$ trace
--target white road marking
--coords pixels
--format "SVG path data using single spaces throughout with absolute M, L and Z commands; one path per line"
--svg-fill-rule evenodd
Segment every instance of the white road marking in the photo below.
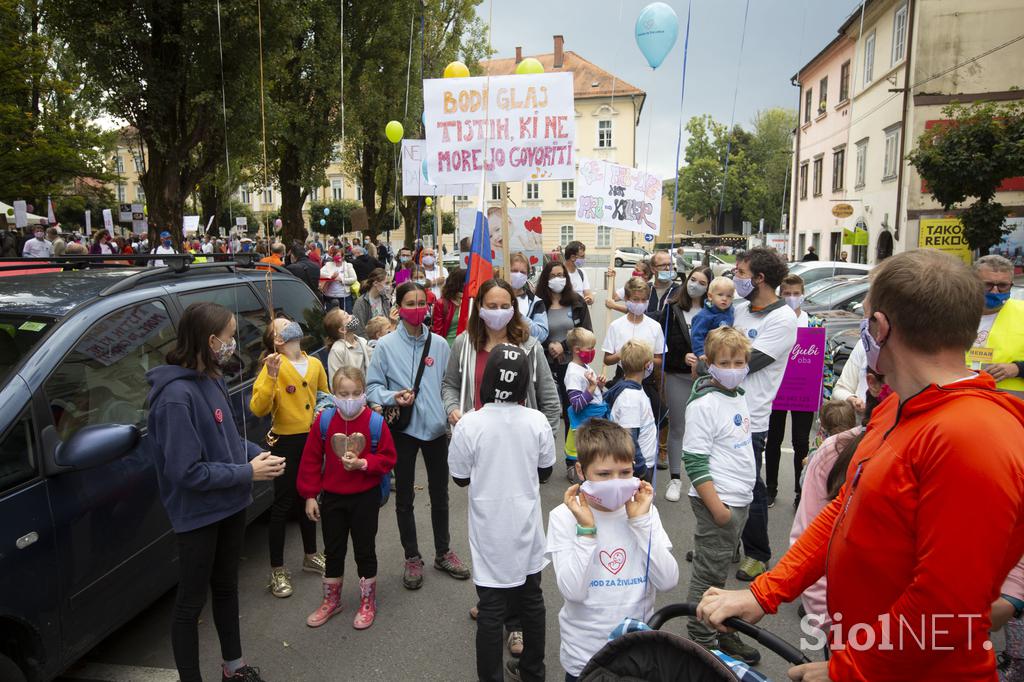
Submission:
M 85 663 L 76 666 L 64 674 L 62 679 L 75 680 L 86 680 L 100 682 L 179 682 L 179 677 L 176 670 L 170 669 L 98 663 Z

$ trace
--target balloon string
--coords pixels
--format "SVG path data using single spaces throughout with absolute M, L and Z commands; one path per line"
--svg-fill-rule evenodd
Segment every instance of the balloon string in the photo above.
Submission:
M 725 154 L 722 186 L 719 211 L 717 223 L 719 227 L 723 227 L 724 200 L 728 181 L 728 172 L 733 132 L 741 69 L 750 2 L 747 0 L 745 8 L 737 66 L 730 123 L 727 132 L 727 143 Z
M 344 0 L 339 0 L 339 16 L 340 20 L 339 33 L 340 73 L 340 104 L 341 126 L 341 140 L 342 150 L 344 150 L 345 136 L 345 118 L 344 95 Z
M 222 95 L 222 115 L 224 135 L 226 177 L 227 193 L 227 206 L 229 213 L 229 220 L 228 233 L 233 225 L 233 210 L 231 198 L 233 194 L 230 165 L 228 142 L 228 135 L 226 101 L 226 93 L 223 52 L 221 14 L 220 0 L 217 0 L 216 5 L 219 56 L 220 60 L 220 72 Z

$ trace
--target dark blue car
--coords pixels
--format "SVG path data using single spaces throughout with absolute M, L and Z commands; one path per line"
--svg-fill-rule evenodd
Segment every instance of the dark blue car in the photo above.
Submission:
M 175 539 L 158 494 L 156 476 L 146 446 L 146 371 L 161 364 L 175 341 L 176 325 L 185 307 L 196 301 L 214 301 L 237 313 L 238 353 L 226 372 L 240 431 L 250 440 L 261 444 L 269 428 L 268 420 L 254 418 L 247 408 L 270 308 L 300 322 L 306 332 L 305 350 L 321 352 L 323 306 L 305 284 L 285 272 L 257 271 L 227 263 L 210 263 L 175 272 L 168 268 L 127 268 L 65 271 L 0 277 L 0 605 L 0 680 L 50 680 L 174 585 L 177 576 Z M 250 519 L 265 511 L 272 499 L 272 487 L 264 482 L 255 487 Z

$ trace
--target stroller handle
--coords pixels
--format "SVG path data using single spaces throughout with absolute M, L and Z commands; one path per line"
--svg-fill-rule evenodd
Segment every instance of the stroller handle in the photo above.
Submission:
M 734 617 L 724 620 L 724 625 L 750 637 L 790 663 L 796 665 L 812 662 L 802 652 L 770 632 L 757 626 L 740 619 Z M 666 622 L 675 618 L 686 616 L 696 616 L 697 605 L 690 603 L 678 603 L 665 606 L 653 614 L 648 623 L 652 629 L 659 630 Z

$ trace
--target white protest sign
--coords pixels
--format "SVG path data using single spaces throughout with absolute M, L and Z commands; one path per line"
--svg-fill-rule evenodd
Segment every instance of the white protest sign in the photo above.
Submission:
M 554 180 L 575 178 L 575 162 L 573 148 L 575 137 L 575 117 L 572 73 L 560 73 L 424 80 L 424 107 L 428 177 L 435 183 L 459 183 L 478 182 L 485 165 L 489 181 Z
M 87 210 L 84 212 L 85 230 L 85 235 L 88 236 L 91 234 L 92 225 L 91 220 L 91 211 Z
M 479 182 L 468 183 L 444 184 L 439 185 L 431 183 L 426 160 L 426 140 L 418 140 L 402 139 L 402 188 L 403 196 L 476 196 L 479 192 Z
M 163 330 L 169 321 L 169 317 L 162 307 L 152 304 L 147 304 L 121 310 L 105 318 L 91 329 L 87 341 L 75 349 L 106 366 L 111 366 Z
M 27 227 L 27 202 L 23 200 L 17 200 L 12 203 L 15 211 L 15 221 L 16 227 L 21 228 Z
M 109 232 L 113 232 L 113 220 L 112 213 L 111 209 L 103 209 L 102 213 L 103 217 L 104 228 Z
M 206 231 L 208 234 L 210 230 L 215 217 L 214 215 L 211 215 L 208 221 L 206 228 Z
M 185 215 L 183 218 L 183 230 L 184 234 L 195 234 L 198 230 L 200 216 L 196 215 Z
M 132 205 L 123 203 L 119 205 L 119 222 L 130 222 L 132 219 Z
M 132 231 L 136 234 L 146 234 L 148 231 L 148 221 L 142 203 L 131 203 L 132 221 Z
M 522 252 L 532 265 L 541 265 L 543 261 L 542 222 L 540 209 L 528 208 L 514 208 L 508 210 L 509 220 L 509 237 L 511 253 Z M 496 267 L 500 266 L 504 257 L 504 247 L 501 236 L 501 208 L 496 206 L 488 209 L 487 216 L 492 254 L 492 260 Z M 475 224 L 477 208 L 468 207 L 459 210 L 458 235 L 460 241 L 465 238 L 472 239 Z
M 236 226 L 241 227 L 247 227 L 247 216 L 239 216 L 235 218 L 235 222 Z
M 604 161 L 580 158 L 579 178 L 576 190 L 577 202 L 576 219 L 580 222 L 602 225 L 647 234 L 657 234 L 660 222 L 662 183 L 658 177 L 639 170 Z

